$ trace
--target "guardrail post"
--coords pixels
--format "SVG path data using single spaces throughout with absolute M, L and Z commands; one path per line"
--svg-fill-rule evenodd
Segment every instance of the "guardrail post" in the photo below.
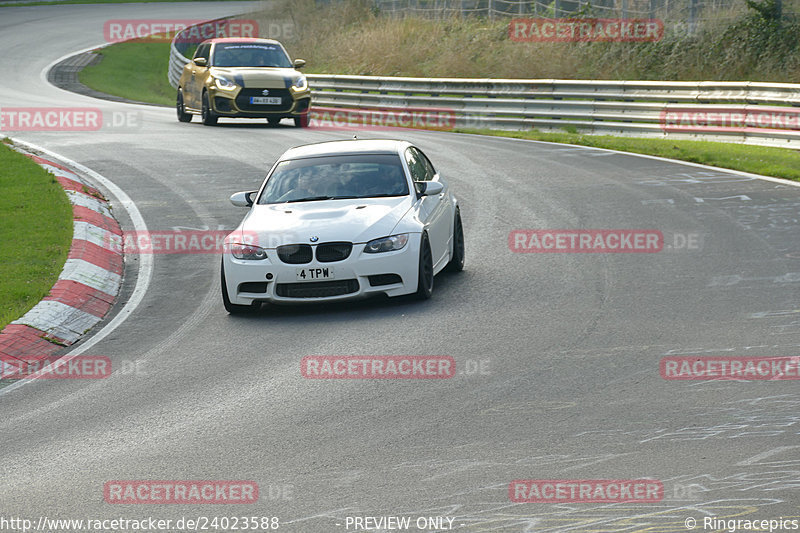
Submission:
M 696 32 L 697 19 L 698 9 L 698 0 L 690 0 L 689 20 L 688 25 L 688 33 L 693 36 Z

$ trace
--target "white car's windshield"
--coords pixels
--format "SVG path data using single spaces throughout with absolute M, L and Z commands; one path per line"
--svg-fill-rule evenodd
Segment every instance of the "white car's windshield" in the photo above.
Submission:
M 394 154 L 361 154 L 355 155 L 331 156 L 281 161 L 270 176 L 258 203 L 263 204 L 338 199 L 401 196 L 409 194 L 408 185 L 399 156 Z

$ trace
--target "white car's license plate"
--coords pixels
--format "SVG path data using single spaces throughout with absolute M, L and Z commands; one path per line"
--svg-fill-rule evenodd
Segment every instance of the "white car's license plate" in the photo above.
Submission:
M 318 267 L 316 268 L 298 268 L 296 271 L 296 277 L 297 281 L 311 281 L 335 279 L 333 267 Z
M 255 104 L 280 105 L 282 101 L 281 97 L 250 97 L 250 104 Z

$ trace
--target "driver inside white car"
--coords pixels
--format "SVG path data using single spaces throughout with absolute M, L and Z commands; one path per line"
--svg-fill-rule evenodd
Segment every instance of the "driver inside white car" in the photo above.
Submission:
M 276 201 L 278 202 L 295 201 L 314 197 L 319 195 L 314 190 L 314 173 L 310 167 L 298 169 L 298 175 L 295 182 L 295 187 L 284 194 Z

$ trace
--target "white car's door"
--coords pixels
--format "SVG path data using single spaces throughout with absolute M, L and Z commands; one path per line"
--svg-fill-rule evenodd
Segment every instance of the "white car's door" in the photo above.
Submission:
M 406 150 L 406 161 L 414 181 L 440 181 L 444 187 L 441 193 L 429 196 L 423 196 L 420 201 L 419 217 L 425 223 L 429 236 L 434 265 L 438 264 L 447 254 L 452 222 L 449 209 L 447 184 L 437 176 L 433 166 L 425 155 L 418 148 L 411 147 Z
M 432 240 L 435 240 L 435 246 L 439 253 L 433 256 L 439 258 L 433 262 L 436 265 L 441 260 L 446 258 L 449 248 L 449 241 L 452 234 L 453 216 L 451 213 L 451 205 L 449 201 L 449 192 L 447 183 L 436 174 L 437 178 L 435 180 L 440 182 L 445 187 L 437 196 L 436 207 L 432 223 Z

